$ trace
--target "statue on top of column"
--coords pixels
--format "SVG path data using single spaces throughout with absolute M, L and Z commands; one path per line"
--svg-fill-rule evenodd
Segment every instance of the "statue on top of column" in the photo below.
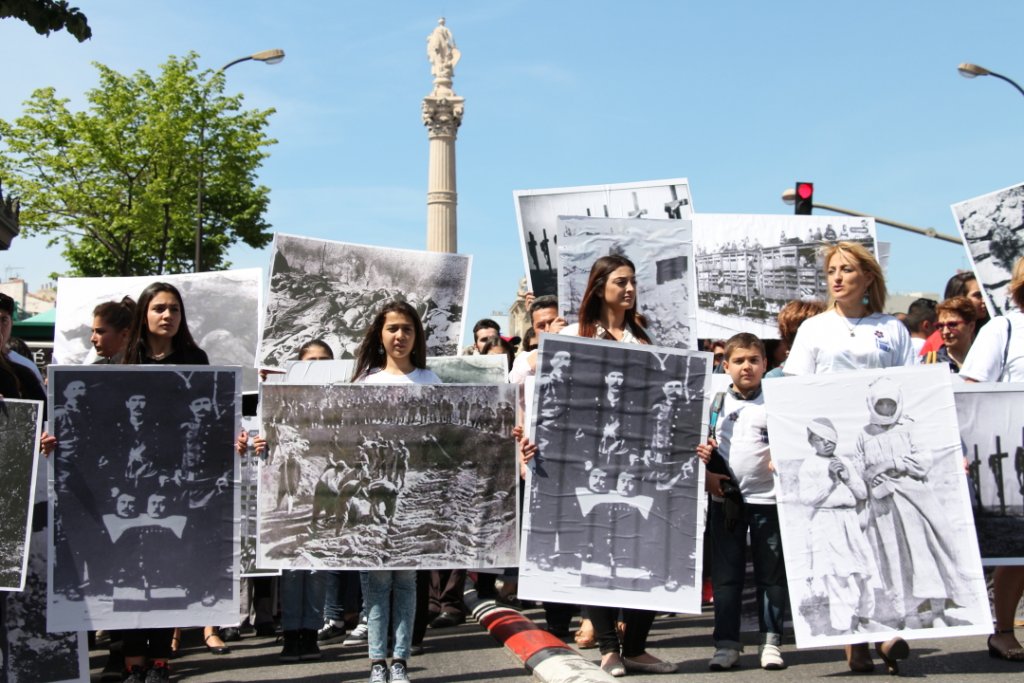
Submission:
M 438 25 L 427 38 L 427 55 L 431 65 L 431 71 L 434 77 L 440 79 L 451 79 L 456 65 L 461 57 L 461 53 L 456 46 L 450 31 L 445 25 L 445 20 L 442 16 L 438 21 Z

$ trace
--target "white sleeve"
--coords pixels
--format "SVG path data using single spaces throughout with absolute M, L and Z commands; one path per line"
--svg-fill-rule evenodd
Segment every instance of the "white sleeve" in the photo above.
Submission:
M 1003 353 L 1006 345 L 1007 319 L 1003 317 L 995 317 L 979 331 L 960 370 L 960 376 L 980 382 L 993 382 L 998 381 L 1003 370 Z
M 537 354 L 536 350 L 523 353 L 516 357 L 514 361 L 511 369 L 508 375 L 508 382 L 511 384 L 523 384 L 528 376 L 534 375 L 534 371 L 530 368 L 528 358 L 530 354 Z
M 912 366 L 916 365 L 916 355 L 913 343 L 913 339 L 910 335 L 909 331 L 903 323 L 895 319 L 893 325 L 898 342 L 896 352 L 894 355 L 894 366 Z
M 785 375 L 811 375 L 816 374 L 817 365 L 816 354 L 813 344 L 813 331 L 808 328 L 808 319 L 799 328 L 793 345 L 782 368 Z

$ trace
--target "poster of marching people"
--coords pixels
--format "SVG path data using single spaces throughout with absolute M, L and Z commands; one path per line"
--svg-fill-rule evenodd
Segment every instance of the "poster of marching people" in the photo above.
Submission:
M 513 191 L 513 196 L 528 287 L 536 296 L 557 294 L 558 264 L 558 247 L 557 220 L 559 216 L 577 216 L 623 218 L 668 219 L 690 219 L 693 214 L 692 202 L 688 181 L 683 178 L 614 184 Z
M 231 623 L 238 619 L 239 518 L 238 461 L 233 444 L 240 419 L 240 369 L 208 366 L 49 366 L 49 413 L 57 447 L 49 458 L 51 497 L 50 571 L 48 593 L 48 623 L 50 630 L 144 628 Z
M 696 348 L 697 335 L 696 303 L 697 299 L 696 278 L 693 262 L 692 224 L 690 220 L 657 221 L 633 218 L 560 217 L 557 222 L 558 248 L 558 299 L 561 313 L 568 323 L 577 322 L 579 309 L 587 283 L 591 267 L 598 258 L 609 255 L 625 256 L 636 265 L 637 290 L 644 293 L 637 302 L 637 310 L 650 321 L 647 330 L 658 345 L 685 349 Z
M 516 563 L 516 538 L 518 474 L 514 438 L 516 387 L 511 385 L 369 385 L 357 384 L 321 386 L 268 383 L 262 389 L 261 408 L 269 455 L 259 479 L 259 564 L 266 567 L 329 569 L 372 568 L 414 568 L 425 569 L 506 567 Z
M 955 386 L 955 398 L 962 446 L 967 463 L 969 488 L 982 560 L 985 565 L 1024 565 L 1024 409 L 1024 385 L 1007 383 L 965 383 Z
M 160 275 L 162 280 L 175 286 L 187 302 L 203 301 L 203 306 L 189 306 L 188 323 L 192 335 L 199 346 L 209 350 L 209 361 L 215 365 L 241 365 L 244 369 L 244 391 L 257 391 L 258 378 L 255 366 L 263 292 L 262 268 L 225 271 Z M 131 277 L 63 277 L 58 279 L 53 357 L 55 364 L 77 365 L 110 362 L 99 353 L 91 340 L 94 327 L 94 311 L 98 305 L 108 302 L 119 302 L 126 296 L 137 299 L 143 290 L 154 281 L 152 276 Z
M 764 387 L 773 462 L 778 477 L 776 487 L 796 645 L 806 647 L 881 641 L 897 634 L 909 639 L 992 633 L 992 621 L 971 509 L 950 374 L 944 364 L 765 380 Z
M 311 339 L 323 339 L 334 351 L 338 359 L 352 359 L 370 322 L 383 303 L 394 299 L 406 301 L 416 309 L 425 329 L 428 354 L 438 356 L 457 355 L 462 334 L 467 303 L 471 256 L 368 246 L 276 234 L 273 245 L 267 306 L 260 344 L 259 363 L 262 367 L 279 368 L 288 360 L 294 359 L 300 346 Z
M 711 357 L 706 353 L 544 334 L 541 343 L 540 363 L 532 395 L 531 440 L 538 446 L 527 488 L 521 552 L 519 595 L 530 599 L 692 613 L 700 613 L 699 570 L 702 554 L 704 484 L 695 449 L 705 439 Z
M 28 546 L 31 532 L 34 479 L 39 450 L 39 436 L 42 419 L 42 402 L 0 398 L 0 472 L 4 473 L 0 481 L 0 591 L 19 591 L 24 589 L 28 555 Z
M 34 503 L 28 566 L 24 590 L 0 595 L 0 643 L 2 647 L 2 664 L 0 668 L 0 683 L 87 683 L 89 679 L 88 646 L 86 632 L 49 632 L 46 624 L 47 592 L 47 543 L 48 533 L 46 463 L 41 461 L 36 468 Z
M 951 208 L 991 315 L 1003 315 L 1014 307 L 1006 288 L 1010 281 L 1014 264 L 1024 253 L 1024 182 L 995 192 L 954 204 Z
M 693 222 L 698 300 L 698 338 L 725 339 L 739 332 L 753 333 L 762 339 L 777 339 L 779 335 L 776 323 L 777 314 L 785 304 L 794 299 L 828 299 L 828 285 L 822 262 L 822 248 L 839 241 L 860 243 L 873 253 L 877 253 L 874 218 L 830 216 L 731 214 L 697 214 Z

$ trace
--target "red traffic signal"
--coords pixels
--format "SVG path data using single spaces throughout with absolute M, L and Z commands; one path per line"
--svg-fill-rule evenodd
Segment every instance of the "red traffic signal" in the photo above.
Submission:
M 794 213 L 798 215 L 811 215 L 813 206 L 813 192 L 814 188 L 813 183 L 805 182 L 797 182 L 795 187 L 796 193 L 796 199 L 794 205 Z

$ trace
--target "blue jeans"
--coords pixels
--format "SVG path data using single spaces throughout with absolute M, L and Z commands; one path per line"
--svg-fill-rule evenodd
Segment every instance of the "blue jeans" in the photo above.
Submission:
M 360 589 L 361 583 L 356 582 L 359 572 L 353 570 L 325 571 L 325 592 L 324 619 L 339 622 L 344 620 L 346 609 L 351 612 L 356 612 L 356 607 L 360 606 L 359 613 L 365 614 L 361 607 L 362 598 Z
M 744 504 L 744 518 L 730 532 L 726 529 L 723 503 L 711 501 L 709 512 L 709 526 L 712 548 L 712 577 L 715 623 L 713 637 L 716 648 L 741 649 L 740 628 L 746 561 L 746 535 L 749 527 L 761 639 L 762 644 L 781 645 L 785 614 L 788 603 L 788 595 L 777 507 L 773 505 Z
M 281 624 L 283 631 L 318 630 L 323 624 L 323 616 L 325 581 L 325 571 L 286 570 L 282 572 L 280 583 Z
M 366 591 L 364 597 L 368 618 L 368 636 L 369 656 L 371 660 L 382 660 L 386 659 L 390 626 L 393 621 L 395 632 L 393 659 L 408 660 L 411 655 L 411 642 L 416 606 L 416 570 L 377 570 L 361 572 L 361 576 L 366 576 Z

